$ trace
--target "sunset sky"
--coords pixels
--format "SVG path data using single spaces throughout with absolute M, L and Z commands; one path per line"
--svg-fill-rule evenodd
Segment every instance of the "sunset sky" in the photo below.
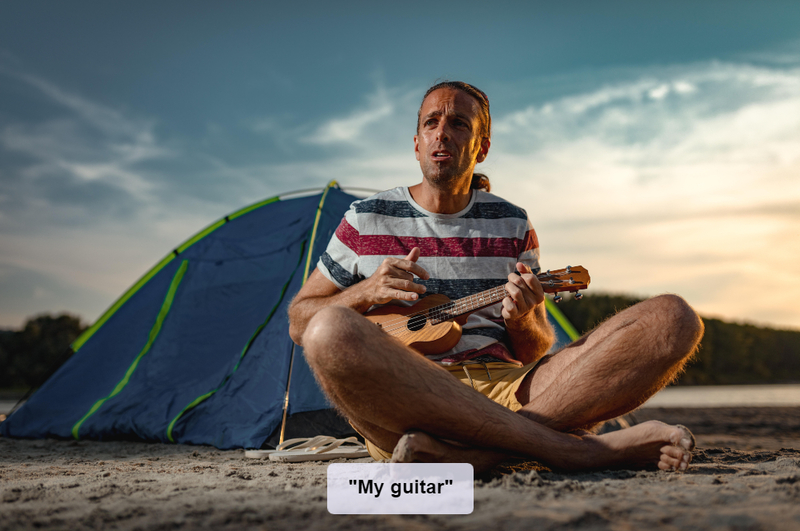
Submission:
M 440 77 L 475 83 L 490 96 L 493 118 L 492 149 L 481 169 L 492 178 L 493 191 L 526 209 L 539 236 L 544 269 L 581 264 L 592 273 L 592 291 L 648 296 L 666 292 L 682 294 L 702 315 L 800 330 L 800 4 L 796 2 L 493 2 L 399 2 L 393 3 L 269 2 L 19 2 L 0 2 L 0 327 L 19 327 L 30 315 L 70 311 L 90 322 L 173 247 L 218 218 L 249 203 L 287 191 L 322 186 L 332 178 L 347 186 L 381 189 L 419 182 L 421 172 L 412 152 L 415 117 L 423 91 Z

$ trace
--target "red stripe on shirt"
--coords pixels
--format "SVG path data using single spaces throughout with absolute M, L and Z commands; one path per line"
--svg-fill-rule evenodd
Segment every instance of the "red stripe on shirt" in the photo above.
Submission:
M 375 255 L 406 255 L 415 247 L 419 247 L 422 256 L 457 257 L 506 257 L 515 258 L 519 256 L 523 241 L 516 238 L 455 238 L 408 237 L 381 235 L 360 235 L 358 248 L 360 256 Z
M 349 224 L 345 218 L 343 218 L 336 230 L 335 234 L 340 241 L 354 252 L 358 254 L 359 250 L 359 234 L 357 230 Z

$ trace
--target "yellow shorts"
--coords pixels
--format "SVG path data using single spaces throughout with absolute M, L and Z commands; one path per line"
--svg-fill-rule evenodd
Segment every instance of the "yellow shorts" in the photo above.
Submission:
M 493 401 L 515 412 L 523 407 L 516 398 L 516 393 L 525 376 L 537 365 L 538 361 L 521 367 L 515 364 L 500 361 L 483 364 L 479 363 L 462 365 L 444 366 L 452 375 L 467 385 L 471 385 L 476 390 Z M 367 448 L 371 456 L 377 461 L 391 458 L 392 454 L 377 447 L 372 442 L 365 438 Z

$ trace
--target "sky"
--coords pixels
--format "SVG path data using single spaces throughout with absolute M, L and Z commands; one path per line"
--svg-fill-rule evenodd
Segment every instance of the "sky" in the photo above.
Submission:
M 91 323 L 160 258 L 205 226 L 242 206 L 289 191 L 324 186 L 331 178 L 346 186 L 379 190 L 417 183 L 422 178 L 412 150 L 416 112 L 425 89 L 439 79 L 460 79 L 482 88 L 490 98 L 493 120 L 492 148 L 480 169 L 491 177 L 493 192 L 526 209 L 540 239 L 543 269 L 582 264 L 592 275 L 591 291 L 645 296 L 679 293 L 704 316 L 800 330 L 800 5 L 796 1 L 520 2 L 291 2 L 46 2 L 28 0 L 0 2 L 0 327 L 16 328 L 32 315 L 69 311 Z

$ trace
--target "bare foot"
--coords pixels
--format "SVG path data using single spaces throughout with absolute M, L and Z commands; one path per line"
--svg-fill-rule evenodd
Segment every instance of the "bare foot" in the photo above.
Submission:
M 429 463 L 471 463 L 476 473 L 489 470 L 507 458 L 507 455 L 489 450 L 478 449 L 455 445 L 435 438 L 425 433 L 416 431 L 407 433 L 399 440 L 393 452 L 391 462 L 396 463 L 412 463 L 416 462 Z
M 692 434 L 686 427 L 679 425 L 672 426 L 658 421 L 649 421 L 629 428 L 596 436 L 583 438 L 600 444 L 604 449 L 597 453 L 595 464 L 590 468 L 597 468 L 610 466 L 639 468 L 655 466 L 662 470 L 686 470 L 691 462 L 691 452 L 695 446 L 695 440 Z

